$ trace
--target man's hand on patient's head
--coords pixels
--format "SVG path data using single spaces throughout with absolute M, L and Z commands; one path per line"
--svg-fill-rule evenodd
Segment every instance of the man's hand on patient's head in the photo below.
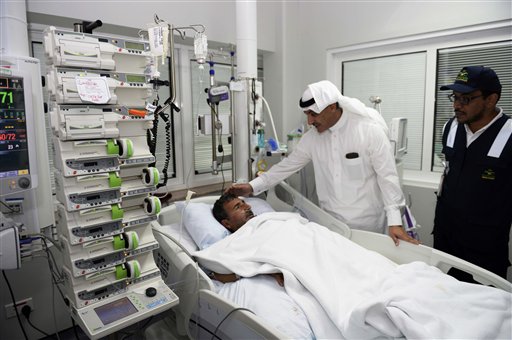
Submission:
M 252 194 L 253 190 L 252 186 L 248 183 L 241 183 L 237 184 L 233 184 L 228 188 L 224 192 L 227 193 L 237 196 L 248 196 Z
M 414 244 L 419 244 L 421 243 L 417 240 L 408 235 L 402 227 L 403 226 L 396 225 L 398 226 L 390 226 L 389 229 L 389 235 L 393 240 L 396 246 L 400 245 L 399 244 L 399 240 L 403 240 Z

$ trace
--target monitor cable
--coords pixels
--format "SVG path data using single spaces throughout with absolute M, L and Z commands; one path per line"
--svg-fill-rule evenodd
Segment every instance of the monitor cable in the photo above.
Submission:
M 4 270 L 2 270 L 2 273 L 8 287 L 11 297 L 13 303 L 13 307 L 15 311 L 17 319 L 24 336 L 26 340 L 28 340 L 28 337 L 21 321 L 21 320 L 18 309 L 16 305 L 16 302 L 12 288 Z
M 21 312 L 25 317 L 29 325 L 36 330 L 47 337 L 50 337 L 51 335 L 45 332 L 33 324 L 30 319 L 30 316 L 32 312 L 32 308 L 30 306 L 26 305 L 23 308 L 22 306 Z

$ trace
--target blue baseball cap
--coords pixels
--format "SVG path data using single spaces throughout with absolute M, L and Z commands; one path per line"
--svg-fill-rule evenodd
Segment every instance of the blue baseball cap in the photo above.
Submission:
M 451 90 L 462 93 L 469 93 L 478 90 L 494 93 L 501 93 L 502 86 L 501 85 L 499 79 L 494 70 L 490 68 L 482 66 L 468 66 L 461 69 L 457 76 L 455 81 L 453 84 L 441 86 L 439 90 Z

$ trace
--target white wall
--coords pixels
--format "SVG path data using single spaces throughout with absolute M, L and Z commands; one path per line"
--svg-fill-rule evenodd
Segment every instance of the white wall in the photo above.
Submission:
M 288 54 L 299 53 L 302 59 L 297 61 L 296 70 L 301 73 L 301 84 L 302 89 L 309 83 L 326 78 L 326 50 L 369 42 L 468 26 L 512 18 L 511 1 L 479 1 L 475 2 L 463 1 L 403 1 L 346 1 L 317 3 L 313 1 L 307 1 L 287 4 L 286 8 L 298 14 L 296 21 L 300 23 L 296 28 L 296 35 L 300 37 L 300 42 L 295 51 L 287 51 Z M 301 93 L 285 94 L 283 100 L 295 104 Z M 299 123 L 289 120 L 284 126 L 285 132 Z
M 187 26 L 191 24 L 202 24 L 206 26 L 208 39 L 219 42 L 236 43 L 235 20 L 235 1 L 204 0 L 199 2 L 195 1 L 108 1 L 100 2 L 96 1 L 70 0 L 53 1 L 39 0 L 27 0 L 27 11 L 57 16 L 76 18 L 83 20 L 93 21 L 99 19 L 104 23 L 130 27 L 144 27 L 148 23 L 153 23 L 153 17 L 155 13 L 162 19 L 175 26 Z M 276 47 L 275 37 L 274 14 L 271 6 L 258 7 L 258 48 L 269 51 L 274 51 Z

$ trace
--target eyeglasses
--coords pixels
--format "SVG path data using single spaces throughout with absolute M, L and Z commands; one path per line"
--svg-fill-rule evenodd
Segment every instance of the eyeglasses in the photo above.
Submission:
M 451 94 L 447 96 L 450 102 L 454 103 L 456 101 L 463 105 L 467 105 L 468 104 L 473 100 L 475 99 L 483 96 L 482 94 L 480 95 L 470 97 L 466 96 L 456 96 L 455 94 Z

